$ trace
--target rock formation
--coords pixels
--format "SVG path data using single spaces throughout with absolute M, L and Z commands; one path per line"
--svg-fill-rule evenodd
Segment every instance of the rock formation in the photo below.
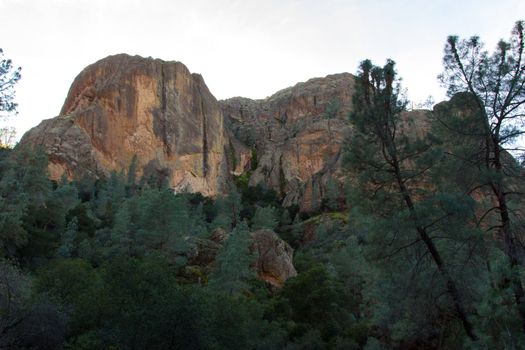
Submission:
M 256 168 L 250 176 L 250 185 L 254 186 L 260 184 L 281 194 L 283 198 L 283 206 L 298 205 L 302 211 L 317 211 L 327 191 L 327 185 L 331 179 L 339 188 L 339 194 L 343 196 L 343 180 L 345 176 L 342 170 L 342 148 L 345 137 L 351 136 L 351 131 L 348 126 L 347 118 L 352 109 L 352 98 L 354 91 L 354 76 L 348 73 L 343 73 L 320 78 L 315 78 L 280 91 L 268 98 L 261 100 L 254 100 L 238 97 L 220 101 L 226 124 L 231 133 L 257 156 Z M 428 129 L 427 111 L 418 110 L 404 113 L 401 132 L 423 138 Z
M 59 116 L 45 121 L 25 134 L 20 145 L 43 145 L 49 155 L 49 172 L 52 179 L 59 179 L 64 173 L 70 178 L 79 175 L 103 176 L 112 171 L 126 170 L 136 155 L 138 176 L 165 178 L 176 191 L 200 192 L 207 197 L 225 193 L 232 176 L 249 175 L 249 184 L 272 189 L 281 195 L 284 206 L 298 205 L 302 211 L 318 210 L 330 182 L 338 186 L 341 197 L 344 174 L 341 164 L 343 142 L 349 131 L 346 119 L 352 108 L 352 96 L 354 92 L 354 76 L 347 73 L 312 79 L 280 91 L 262 101 L 238 97 L 218 102 L 209 91 L 200 75 L 192 73 L 181 63 L 121 54 L 103 59 L 89 66 L 80 73 L 73 83 Z M 425 132 L 423 123 L 415 129 L 407 117 L 406 132 Z
M 342 169 L 342 148 L 345 138 L 351 134 L 346 118 L 352 110 L 352 98 L 354 91 L 354 76 L 347 73 L 312 79 L 280 91 L 266 99 L 254 100 L 238 97 L 218 102 L 209 91 L 200 75 L 190 73 L 184 64 L 121 54 L 105 58 L 89 66 L 80 73 L 73 83 L 58 117 L 46 120 L 25 134 L 19 147 L 42 145 L 48 154 L 50 178 L 57 180 L 65 174 L 70 178 L 84 175 L 99 177 L 107 175 L 112 171 L 126 171 L 132 162 L 136 162 L 137 175 L 167 180 L 175 191 L 199 192 L 208 197 L 226 193 L 233 176 L 248 175 L 251 187 L 258 185 L 274 190 L 282 196 L 283 206 L 297 205 L 302 211 L 317 211 L 330 184 L 339 186 L 338 195 L 343 196 L 342 186 L 345 173 Z M 297 274 L 292 263 L 292 248 L 271 230 L 260 230 L 253 233 L 253 248 L 258 254 L 256 268 L 259 278 L 276 287 L 281 287 L 285 280 Z M 196 243 L 197 251 L 189 258 L 191 265 L 209 267 L 227 236 L 225 232 L 216 232 L 210 240 L 202 239 Z M 402 131 L 408 135 L 424 136 L 428 125 L 425 113 L 419 111 L 405 114 Z
M 298 274 L 293 265 L 293 250 L 290 245 L 281 239 L 271 230 L 263 229 L 252 233 L 253 243 L 253 248 L 257 254 L 257 258 L 255 266 L 258 278 L 268 283 L 277 288 L 281 288 L 286 280 Z
M 341 154 L 344 137 L 348 131 L 346 119 L 352 107 L 352 97 L 354 90 L 354 78 L 349 72 L 320 78 L 316 78 L 280 91 L 265 100 L 252 100 L 244 98 L 233 98 L 220 102 L 228 127 L 236 138 L 252 150 L 257 159 L 256 168 L 250 176 L 250 185 L 260 184 L 276 191 L 282 195 L 284 206 L 296 204 L 306 211 L 317 209 L 330 178 L 335 180 L 341 178 Z
M 217 101 L 209 91 L 200 75 L 190 73 L 182 63 L 149 59 L 121 54 L 108 57 L 89 66 L 78 75 L 71 87 L 59 117 L 47 120 L 31 130 L 21 139 L 21 144 L 43 145 L 49 156 L 49 170 L 51 178 L 58 179 L 65 173 L 70 177 L 83 174 L 98 176 L 128 168 L 134 156 L 137 157 L 138 173 L 166 177 L 172 187 L 179 191 L 200 192 L 205 195 L 215 195 L 223 192 L 228 175 L 228 165 L 226 161 L 224 150 L 227 143 L 221 110 Z

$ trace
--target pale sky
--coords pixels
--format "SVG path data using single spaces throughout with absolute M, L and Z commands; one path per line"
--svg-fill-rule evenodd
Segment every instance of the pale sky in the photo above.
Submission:
M 479 35 L 491 50 L 499 38 L 508 38 L 516 20 L 525 18 L 525 0 L 367 0 L 279 0 L 146 0 L 0 0 L 0 46 L 15 65 L 22 67 L 22 79 L 16 86 L 19 114 L 9 122 L 18 129 L 18 137 L 42 120 L 56 116 L 76 75 L 86 66 L 108 55 L 126 53 L 182 62 L 193 72 L 202 74 L 212 93 L 219 99 L 237 96 L 264 98 L 281 89 L 312 78 L 340 72 L 355 72 L 360 61 L 368 57 L 381 66 L 388 57 L 394 59 L 410 99 L 417 103 L 432 95 L 437 102 L 445 98 L 445 93 L 435 78 L 441 71 L 442 51 L 447 35 L 454 34 L 464 37 Z

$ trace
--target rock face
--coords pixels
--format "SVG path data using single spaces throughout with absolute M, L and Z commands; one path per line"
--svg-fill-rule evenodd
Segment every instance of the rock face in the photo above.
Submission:
M 354 75 L 344 73 L 321 78 L 316 78 L 280 91 L 265 100 L 252 100 L 244 98 L 233 98 L 220 102 L 228 127 L 233 135 L 257 157 L 256 167 L 250 177 L 250 185 L 260 184 L 281 194 L 284 199 L 283 204 L 287 206 L 296 204 L 306 211 L 317 209 L 330 179 L 340 183 L 341 175 L 341 160 L 343 140 L 348 131 L 346 119 L 352 108 L 352 97 L 354 90 Z
M 207 197 L 225 193 L 232 175 L 249 174 L 249 185 L 259 185 L 276 191 L 282 197 L 284 206 L 296 205 L 303 211 L 316 211 L 329 188 L 343 196 L 343 180 L 345 175 L 341 165 L 343 140 L 350 132 L 346 118 L 351 111 L 355 77 L 347 73 L 312 79 L 283 90 L 263 100 L 254 100 L 238 97 L 218 102 L 209 91 L 200 75 L 190 73 L 182 63 L 164 61 L 125 55 L 115 55 L 98 61 L 81 72 L 72 85 L 59 117 L 44 121 L 24 135 L 20 144 L 43 145 L 49 155 L 49 173 L 54 180 L 59 179 L 64 173 L 70 178 L 79 175 L 101 176 L 113 171 L 127 170 L 136 155 L 138 176 L 166 179 L 176 191 L 200 192 Z M 410 113 L 405 126 L 406 132 L 420 134 L 425 132 L 424 122 L 410 122 L 418 113 Z
M 82 174 L 100 176 L 113 170 L 120 171 L 129 167 L 133 158 L 137 157 L 138 175 L 166 177 L 173 189 L 180 191 L 200 192 L 205 195 L 214 195 L 223 192 L 229 170 L 224 150 L 228 143 L 219 104 L 209 91 L 200 75 L 190 73 L 182 63 L 141 58 L 137 56 L 118 55 L 108 57 L 84 69 L 75 80 L 71 87 L 59 117 L 45 121 L 25 134 L 20 144 L 43 145 L 49 156 L 49 169 L 51 178 L 58 179 L 64 172 L 70 177 Z
M 252 247 L 257 254 L 256 269 L 258 278 L 268 283 L 277 288 L 280 288 L 288 278 L 295 277 L 297 273 L 293 265 L 293 250 L 286 242 L 281 239 L 271 230 L 263 229 L 252 233 L 253 243 Z
M 344 139 L 351 136 L 351 131 L 348 125 L 347 118 L 352 109 L 352 100 L 355 89 L 355 77 L 347 72 L 320 78 L 315 78 L 280 91 L 264 100 L 254 100 L 238 97 L 220 101 L 227 126 L 233 136 L 248 148 L 257 156 L 256 164 L 252 164 L 255 169 L 250 175 L 250 185 L 254 186 L 259 184 L 280 193 L 283 199 L 283 206 L 298 205 L 302 211 L 317 211 L 332 182 L 340 196 L 344 196 L 343 185 L 345 174 L 342 168 L 342 158 Z M 402 117 L 401 132 L 409 136 L 425 137 L 428 127 L 427 111 L 418 110 L 405 113 Z M 240 150 L 241 154 L 247 150 Z

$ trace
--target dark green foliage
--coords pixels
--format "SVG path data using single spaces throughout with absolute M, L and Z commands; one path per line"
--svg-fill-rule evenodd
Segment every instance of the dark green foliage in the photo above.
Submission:
M 290 205 L 292 206 L 287 207 L 287 209 L 289 212 L 290 217 L 295 219 L 296 217 L 299 213 L 300 207 L 296 204 Z
M 240 194 L 235 191 L 218 203 L 198 195 L 176 195 L 168 189 L 136 185 L 131 165 L 127 180 L 122 173 L 112 173 L 109 178 L 93 181 L 86 178 L 70 183 L 65 180 L 53 184 L 46 179 L 47 158 L 42 153 L 20 150 L 16 158 L 5 156 L 0 164 L 0 186 L 4 216 L 2 236 L 2 254 L 18 257 L 27 266 L 34 268 L 35 288 L 30 288 L 30 278 L 17 272 L 9 286 L 26 285 L 16 297 L 22 307 L 9 312 L 21 321 L 0 339 L 11 344 L 43 348 L 87 349 L 116 348 L 122 349 L 167 348 L 241 349 L 253 348 L 270 349 L 285 347 L 286 334 L 277 323 L 272 324 L 264 319 L 264 307 L 255 300 L 247 298 L 237 291 L 249 291 L 252 287 L 254 257 L 249 248 L 251 240 L 246 223 L 239 220 L 243 204 Z M 182 272 L 188 260 L 196 255 L 198 244 L 210 231 L 209 222 L 220 214 L 228 217 L 228 225 L 235 226 L 230 238 L 217 259 L 218 268 L 210 280 L 214 288 L 206 289 L 196 285 L 182 286 L 181 283 L 189 283 Z M 274 195 L 259 188 L 257 193 L 264 194 L 260 200 L 254 196 L 252 204 L 278 201 Z M 38 326 L 38 332 L 28 328 L 30 324 Z M 261 298 L 269 298 L 263 292 Z
M 275 312 L 277 316 L 287 320 L 290 334 L 294 344 L 299 344 L 310 338 L 314 343 L 323 344 L 336 341 L 335 337 L 339 336 L 340 340 L 347 339 L 354 343 L 366 341 L 367 330 L 358 333 L 355 327 L 359 324 L 353 314 L 353 310 L 349 306 L 349 296 L 345 291 L 343 284 L 322 265 L 314 264 L 294 278 L 289 280 L 278 296 L 275 306 Z
M 111 172 L 109 179 L 104 179 L 96 183 L 96 197 L 91 202 L 95 216 L 101 221 L 102 225 L 111 227 L 114 223 L 116 213 L 126 197 L 126 187 L 123 174 L 118 174 L 115 172 Z
M 189 206 L 188 210 L 194 219 L 195 220 L 202 220 L 202 222 L 196 223 L 198 227 L 199 226 L 205 223 L 210 223 L 217 214 L 217 209 L 215 203 L 213 199 L 209 197 L 205 197 L 200 193 L 187 193 L 178 195 L 185 198 Z
M 253 231 L 261 229 L 268 229 L 272 230 L 275 229 L 278 223 L 277 218 L 277 212 L 275 208 L 271 206 L 266 207 L 257 207 L 254 215 L 252 221 L 251 227 Z
M 12 155 L 4 160 L 0 183 L 0 205 L 3 205 L 0 236 L 2 248 L 0 255 L 12 257 L 16 254 L 24 257 L 24 262 L 32 265 L 37 264 L 43 259 L 51 258 L 53 249 L 57 246 L 61 231 L 65 228 L 67 211 L 77 205 L 77 193 L 76 188 L 62 182 L 54 186 L 47 178 L 47 157 L 41 149 L 18 149 Z
M 333 313 L 338 311 L 338 304 L 342 301 L 337 299 L 340 292 L 336 283 L 323 266 L 319 265 L 311 268 L 288 282 L 285 287 L 280 293 L 280 297 L 286 300 L 284 308 L 289 307 L 290 319 L 300 323 L 304 323 L 328 325 Z
M 299 241 L 302 236 L 303 227 L 300 221 L 299 215 L 295 215 L 294 220 L 290 222 L 286 214 L 289 210 L 287 208 L 283 213 L 285 217 L 284 219 L 287 220 L 288 224 L 282 222 L 283 218 L 281 218 L 281 222 L 277 230 L 280 237 L 294 248 L 294 249 L 299 246 Z
M 101 299 L 102 287 L 100 277 L 95 269 L 83 260 L 77 259 L 66 260 L 58 260 L 42 269 L 35 283 L 36 291 L 43 294 L 49 295 L 60 305 L 69 312 L 70 320 L 69 326 L 72 335 L 77 335 L 94 326 L 99 315 Z
M 8 170 L 2 174 L 2 178 L 0 182 L 0 190 L 1 194 L 0 201 L 0 256 L 5 257 L 13 257 L 17 249 L 27 243 L 27 233 L 22 225 L 22 218 L 27 210 L 28 200 L 27 194 L 22 191 L 13 171 Z
M 224 245 L 221 249 L 216 259 L 217 265 L 217 269 L 211 274 L 209 285 L 213 290 L 222 291 L 226 292 L 230 294 L 246 289 L 248 285 L 247 281 L 255 276 L 252 266 L 256 257 L 250 249 L 251 242 L 251 238 L 248 226 L 245 221 L 243 221 L 233 229 Z
M 231 167 L 231 169 L 236 169 L 237 165 L 237 159 L 234 146 L 233 145 L 231 139 L 226 149 L 226 154 L 228 158 L 228 161 Z
M 77 227 L 81 238 L 93 237 L 94 234 L 97 227 L 97 220 L 88 203 L 80 203 L 73 208 L 69 210 L 66 216 L 66 222 L 70 222 L 75 217 L 77 221 Z
M 248 182 L 249 176 L 246 177 L 242 176 L 236 179 L 237 186 L 242 196 L 242 209 L 239 216 L 243 219 L 252 220 L 258 207 L 267 207 L 271 206 L 275 208 L 280 208 L 281 204 L 279 196 L 276 192 L 271 189 L 265 188 L 263 185 L 259 184 L 253 187 L 248 186 Z M 277 215 L 280 215 L 280 209 L 278 211 Z M 246 182 L 242 181 L 246 178 Z
M 317 350 L 317 349 L 321 350 L 327 348 L 327 344 L 323 340 L 319 331 L 317 330 L 308 330 L 307 332 L 294 340 L 294 341 L 287 345 L 285 349 L 290 350 Z
M 244 193 L 249 191 L 248 186 L 249 188 L 249 180 L 251 175 L 251 171 L 242 174 L 238 176 L 234 177 L 235 184 L 238 189 L 241 193 Z
M 450 96 L 460 93 L 448 111 L 442 109 L 438 115 L 441 130 L 445 129 L 452 138 L 464 137 L 466 146 L 460 147 L 452 143 L 448 154 L 461 160 L 467 176 L 459 178 L 458 184 L 474 195 L 484 194 L 491 197 L 486 203 L 478 220 L 480 225 L 491 235 L 495 235 L 501 238 L 511 274 L 509 278 L 521 320 L 522 333 L 525 334 L 525 289 L 522 279 L 523 270 L 520 261 L 523 254 L 522 233 L 523 220 L 522 209 L 523 204 L 522 175 L 523 170 L 517 161 L 510 156 L 509 151 L 520 158 L 523 154 L 523 148 L 515 144 L 516 139 L 523 134 L 523 127 L 525 104 L 525 21 L 517 21 L 513 29 L 510 40 L 501 40 L 492 54 L 485 50 L 479 36 L 461 40 L 456 36 L 448 36 L 443 59 L 444 71 L 439 77 L 442 85 L 446 87 Z M 468 104 L 458 107 L 458 100 L 467 100 Z
M 184 259 L 184 255 L 188 248 L 187 238 L 200 235 L 205 231 L 204 223 L 199 222 L 201 218 L 195 217 L 190 213 L 188 204 L 184 196 L 175 196 L 169 189 L 151 189 L 129 199 L 124 202 L 115 216 L 115 223 L 111 235 L 113 254 L 119 255 L 124 254 L 130 256 L 143 256 L 148 250 L 156 250 L 166 253 L 174 260 Z
M 251 154 L 250 167 L 251 171 L 255 171 L 256 170 L 258 165 L 258 160 L 257 149 L 255 146 L 251 148 Z
M 279 223 L 281 226 L 285 225 L 289 225 L 293 222 L 292 221 L 289 210 L 288 209 L 284 209 L 280 218 Z
M 69 310 L 72 316 L 69 335 L 69 348 L 95 349 L 113 347 L 125 349 L 159 349 L 182 348 L 225 349 L 238 349 L 255 348 L 262 344 L 266 344 L 268 349 L 279 347 L 283 342 L 283 336 L 276 327 L 263 320 L 260 307 L 255 303 L 244 298 L 212 293 L 196 286 L 179 286 L 175 278 L 177 271 L 167 260 L 155 254 L 145 259 L 127 258 L 119 258 L 95 270 L 81 261 L 76 260 L 58 262 L 43 272 L 38 282 L 38 290 L 55 296 L 57 300 Z
M 300 246 L 299 245 L 299 243 L 302 238 L 304 231 L 304 226 L 302 222 L 301 218 L 299 214 L 296 214 L 292 223 L 291 228 L 287 231 L 288 235 L 284 235 L 283 238 L 290 244 L 294 247 Z
M 379 304 L 377 315 L 385 315 L 381 322 L 394 340 L 408 339 L 425 344 L 434 342 L 435 319 L 448 318 L 454 314 L 459 318 L 468 337 L 477 340 L 467 308 L 479 295 L 463 286 L 461 274 L 469 271 L 480 278 L 477 282 L 483 283 L 486 276 L 478 266 L 483 249 L 477 250 L 483 244 L 478 231 L 468 223 L 474 218 L 474 204 L 464 193 L 450 193 L 434 185 L 426 185 L 439 170 L 435 165 L 443 159 L 441 149 L 434 144 L 432 135 L 423 140 L 407 131 L 402 132 L 402 120 L 407 102 L 401 96 L 393 61 L 388 61 L 383 68 L 373 66 L 370 61 L 362 61 L 358 78 L 358 87 L 353 100 L 357 110 L 350 116 L 354 130 L 346 157 L 346 162 L 351 170 L 358 173 L 351 202 L 358 203 L 353 210 L 353 220 L 360 223 L 363 237 L 367 246 L 365 254 L 380 274 L 378 287 L 377 298 L 385 298 L 384 305 Z M 408 277 L 401 285 L 409 287 L 396 297 L 399 288 L 393 285 Z M 436 309 L 427 308 L 426 317 L 421 319 L 420 306 L 429 304 Z M 383 283 L 389 276 L 394 279 L 389 282 Z M 450 298 L 439 298 L 445 294 Z
M 236 186 L 230 186 L 230 190 L 227 196 L 217 199 L 216 203 L 216 209 L 217 215 L 212 223 L 212 227 L 215 228 L 219 227 L 227 231 L 235 227 L 239 223 L 241 218 L 240 214 L 243 208 L 241 193 L 238 192 Z
M 55 349 L 60 347 L 65 338 L 67 317 L 57 306 L 43 295 L 33 295 L 31 278 L 11 262 L 0 259 L 0 348 L 5 349 Z
M 274 191 L 263 186 L 259 184 L 254 187 L 248 187 L 242 194 L 244 201 L 250 204 L 261 206 L 268 206 L 270 205 L 275 207 L 280 206 L 280 201 L 277 193 Z
M 126 191 L 128 195 L 132 195 L 135 194 L 138 185 L 136 180 L 137 166 L 138 159 L 136 155 L 134 155 L 129 166 L 127 176 Z
M 72 257 L 73 254 L 76 247 L 76 243 L 78 232 L 78 218 L 74 217 L 68 224 L 65 230 L 61 236 L 61 245 L 58 250 L 59 255 L 65 258 Z
M 329 211 L 336 211 L 341 209 L 340 197 L 340 191 L 336 182 L 331 176 L 326 185 L 326 189 L 322 201 L 321 205 L 321 209 Z

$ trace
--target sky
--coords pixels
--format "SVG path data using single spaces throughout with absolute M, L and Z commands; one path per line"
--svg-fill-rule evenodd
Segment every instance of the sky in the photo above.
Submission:
M 410 100 L 417 104 L 432 96 L 436 102 L 445 99 L 445 90 L 439 86 L 436 76 L 441 72 L 443 47 L 447 36 L 453 34 L 464 38 L 479 35 L 491 51 L 500 38 L 508 38 L 515 21 L 525 18 L 525 1 L 520 0 L 305 0 L 19 0 L 0 0 L 0 45 L 6 57 L 22 68 L 22 78 L 15 87 L 19 114 L 3 122 L 16 127 L 19 136 L 42 120 L 58 115 L 72 81 L 86 66 L 112 54 L 123 53 L 183 62 L 191 72 L 202 74 L 208 86 L 217 99 L 241 96 L 252 98 L 264 98 L 279 90 L 314 77 L 343 72 L 355 73 L 360 61 L 367 58 L 381 66 L 388 57 L 394 59 Z

